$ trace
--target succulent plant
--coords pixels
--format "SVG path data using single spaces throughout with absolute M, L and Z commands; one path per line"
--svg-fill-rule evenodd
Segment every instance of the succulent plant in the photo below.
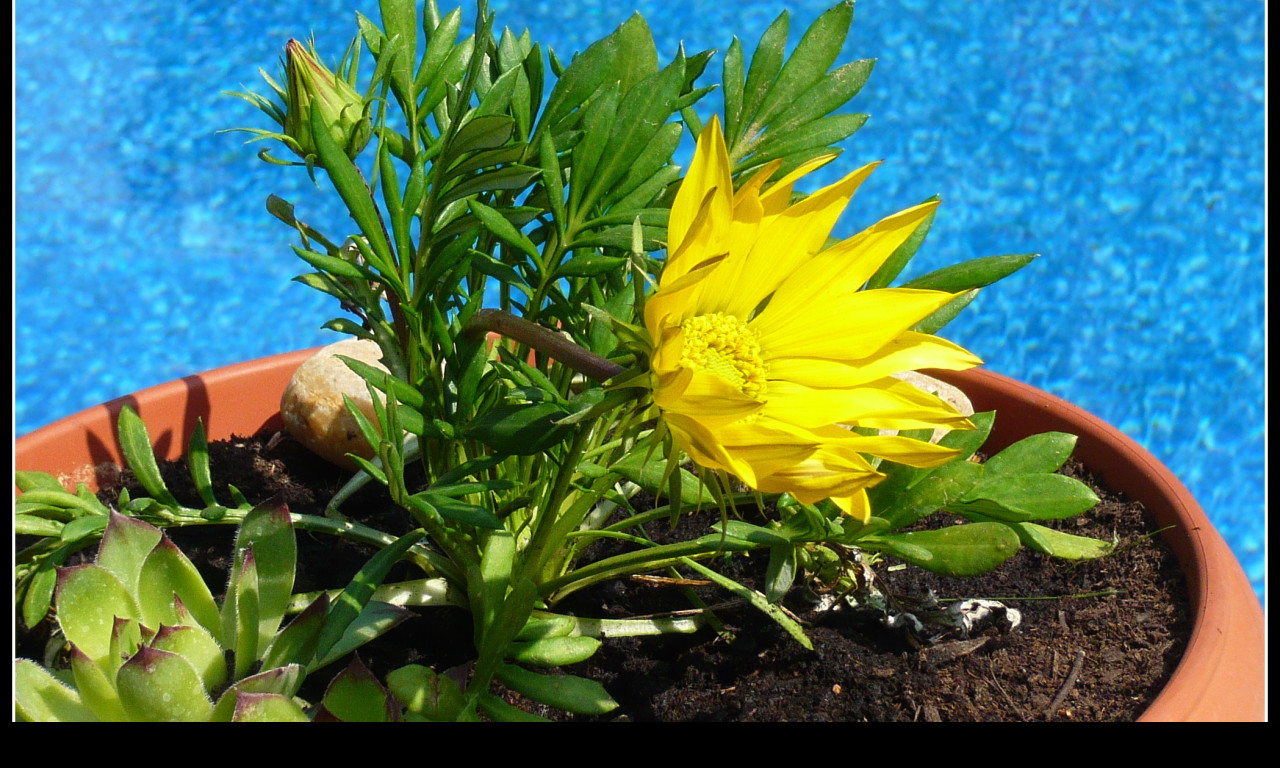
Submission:
M 94 563 L 58 568 L 55 606 L 58 625 L 69 647 L 69 669 L 52 671 L 29 659 L 15 661 L 15 704 L 18 717 L 39 721 L 212 721 L 309 720 L 306 703 L 294 698 L 307 674 L 386 631 L 405 617 L 404 609 L 368 600 L 387 568 L 417 539 L 412 534 L 383 550 L 361 572 L 337 601 L 323 593 L 284 628 L 280 629 L 293 588 L 297 544 L 286 505 L 270 501 L 249 511 L 238 530 L 226 596 L 220 607 L 193 564 L 163 531 L 141 521 L 112 511 Z

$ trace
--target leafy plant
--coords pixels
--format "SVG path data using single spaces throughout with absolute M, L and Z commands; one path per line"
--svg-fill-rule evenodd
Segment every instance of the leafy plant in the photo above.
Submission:
M 600 581 L 643 572 L 691 570 L 760 608 L 806 646 L 810 640 L 779 603 L 794 586 L 817 578 L 836 590 L 854 583 L 856 558 L 895 557 L 941 573 L 964 576 L 994 567 L 1023 545 L 1067 559 L 1102 555 L 1107 544 L 1052 531 L 1035 521 L 1078 514 L 1095 501 L 1083 486 L 1054 474 L 1074 445 L 1070 436 L 1047 434 L 1010 447 L 983 464 L 968 461 L 989 433 L 994 414 L 965 415 L 892 374 L 923 367 L 963 369 L 982 361 L 934 335 L 987 286 L 1030 264 L 1033 254 L 974 259 L 893 286 L 929 232 L 939 200 L 931 198 L 840 242 L 828 240 L 836 219 L 876 163 L 806 195 L 803 177 L 833 160 L 867 116 L 839 112 L 870 76 L 870 59 L 836 66 L 852 20 L 852 2 L 822 13 L 788 55 L 789 16 L 779 15 L 748 58 L 735 38 L 724 56 L 721 84 L 700 84 L 714 52 L 677 50 L 665 63 L 639 14 L 565 62 L 525 33 L 502 29 L 480 0 L 471 34 L 462 34 L 461 10 L 441 14 L 434 1 L 381 0 L 381 23 L 357 14 L 357 37 L 333 72 L 312 48 L 289 42 L 281 82 L 263 74 L 280 103 L 252 93 L 237 94 L 267 113 L 281 130 L 239 129 L 286 144 L 315 179 L 319 169 L 351 214 L 340 235 L 326 234 L 273 194 L 266 208 L 300 238 L 293 250 L 310 269 L 295 279 L 338 299 L 344 312 L 325 326 L 378 344 L 386 370 L 347 359 L 370 389 L 374 417 L 348 406 L 375 455 L 333 500 L 324 518 L 295 517 L 294 524 L 381 545 L 376 571 L 407 554 L 434 589 L 471 612 L 476 657 L 464 679 L 412 664 L 377 680 L 356 662 L 334 680 L 317 713 L 323 720 L 530 720 L 491 691 L 494 680 L 536 702 L 580 713 L 599 714 L 617 706 L 599 682 L 540 670 L 586 660 L 608 635 L 692 632 L 717 621 L 704 607 L 689 618 L 590 620 L 557 612 L 563 598 Z M 107 511 L 85 490 L 67 494 L 48 477 L 20 476 L 19 528 L 47 537 L 20 556 L 18 579 L 28 620 L 45 614 L 54 566 L 92 539 Z M 121 418 L 122 441 L 151 498 L 120 502 L 129 512 L 167 525 L 242 519 L 244 502 L 226 509 L 202 490 L 205 510 L 185 509 L 162 487 L 137 417 Z M 419 529 L 401 538 L 363 526 L 351 493 L 369 482 L 379 482 Z M 718 509 L 719 524 L 688 540 L 657 544 L 645 526 L 704 508 Z M 720 574 L 716 561 L 752 550 L 769 550 L 767 587 L 759 593 Z M 910 528 L 939 509 L 964 517 L 967 524 L 930 531 Z M 585 552 L 602 538 L 626 542 L 632 549 L 589 562 Z M 208 489 L 202 437 L 191 445 L 197 488 Z M 719 86 L 725 115 L 700 118 L 701 99 Z M 767 525 L 748 524 L 735 513 L 745 505 L 776 511 Z M 355 86 L 361 50 L 373 59 L 372 75 L 362 94 Z M 698 143 L 687 169 L 674 162 L 686 134 Z M 935 426 L 952 430 L 937 446 L 926 440 Z
M 271 502 L 251 509 L 239 526 L 225 600 L 219 606 L 193 564 L 161 530 L 139 520 L 111 512 L 94 563 L 57 569 L 57 622 L 69 650 L 70 672 L 54 673 L 28 659 L 15 661 L 17 714 L 28 720 L 199 721 L 308 720 L 302 704 L 294 698 L 309 671 L 326 665 L 398 624 L 407 614 L 399 607 L 367 601 L 372 588 L 360 582 L 375 578 L 379 564 L 393 562 L 418 536 L 407 536 L 375 557 L 343 596 L 347 599 L 332 604 L 324 594 L 281 630 L 294 579 L 296 544 L 287 508 Z

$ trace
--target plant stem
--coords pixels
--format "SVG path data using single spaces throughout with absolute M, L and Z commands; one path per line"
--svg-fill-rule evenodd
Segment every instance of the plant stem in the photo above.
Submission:
M 467 322 L 464 332 L 470 334 L 495 333 L 527 345 L 563 363 L 574 370 L 602 383 L 624 371 L 623 367 L 587 350 L 554 331 L 504 311 L 495 309 L 481 309 Z

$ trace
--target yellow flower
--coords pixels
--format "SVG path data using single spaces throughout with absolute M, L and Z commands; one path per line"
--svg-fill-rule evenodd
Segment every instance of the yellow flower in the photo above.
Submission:
M 972 424 L 943 401 L 891 376 L 916 368 L 966 369 L 982 361 L 956 344 L 908 329 L 955 297 L 945 292 L 899 288 L 861 290 L 866 281 L 927 216 L 936 203 L 923 204 L 891 216 L 855 236 L 824 249 L 830 231 L 857 187 L 875 167 L 873 163 L 792 205 L 793 183 L 831 157 L 810 161 L 765 190 L 764 185 L 780 164 L 768 164 L 734 193 L 727 150 L 718 120 L 712 119 L 700 134 L 695 156 L 671 210 L 667 259 L 657 291 L 646 301 L 645 324 L 652 342 L 650 382 L 654 400 L 680 447 L 702 466 L 732 473 L 752 488 L 768 493 L 788 492 L 807 504 L 830 497 L 847 513 L 866 521 L 870 514 L 865 490 L 882 478 L 864 456 L 872 455 L 915 466 L 936 466 L 954 457 L 954 450 L 898 436 L 863 436 L 845 427 L 887 429 L 972 428 Z

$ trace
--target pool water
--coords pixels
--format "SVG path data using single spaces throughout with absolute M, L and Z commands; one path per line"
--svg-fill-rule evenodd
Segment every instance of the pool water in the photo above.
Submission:
M 859 193 L 835 233 L 846 237 L 882 217 L 939 193 L 943 206 L 912 275 L 980 255 L 1035 252 L 1043 258 L 984 294 L 943 334 L 980 355 L 991 369 L 1031 383 L 1093 411 L 1144 445 L 1182 477 L 1230 544 L 1265 603 L 1265 5 L 1249 0 L 1147 3 L 860 0 L 842 60 L 878 58 L 875 73 L 850 108 L 872 115 L 829 174 L 872 160 L 886 161 Z M 256 68 L 274 73 L 286 40 L 314 33 L 319 51 L 334 60 L 355 33 L 355 10 L 378 19 L 377 0 L 111 2 L 18 0 L 15 10 L 15 221 L 14 426 L 16 436 L 99 402 L 189 373 L 338 339 L 318 326 L 341 312 L 329 298 L 288 280 L 305 266 L 289 250 L 290 232 L 267 215 L 262 202 L 272 192 L 294 201 L 302 217 L 331 232 L 348 226 L 344 210 L 297 169 L 281 170 L 258 161 L 244 134 L 215 132 L 234 126 L 272 127 L 264 114 L 220 91 L 264 88 Z M 678 50 L 725 49 L 735 33 L 749 52 L 783 3 L 636 1 L 666 59 Z M 565 59 L 626 20 L 632 5 L 592 0 L 492 3 L 499 24 L 531 32 Z M 792 42 L 831 2 L 791 2 Z

